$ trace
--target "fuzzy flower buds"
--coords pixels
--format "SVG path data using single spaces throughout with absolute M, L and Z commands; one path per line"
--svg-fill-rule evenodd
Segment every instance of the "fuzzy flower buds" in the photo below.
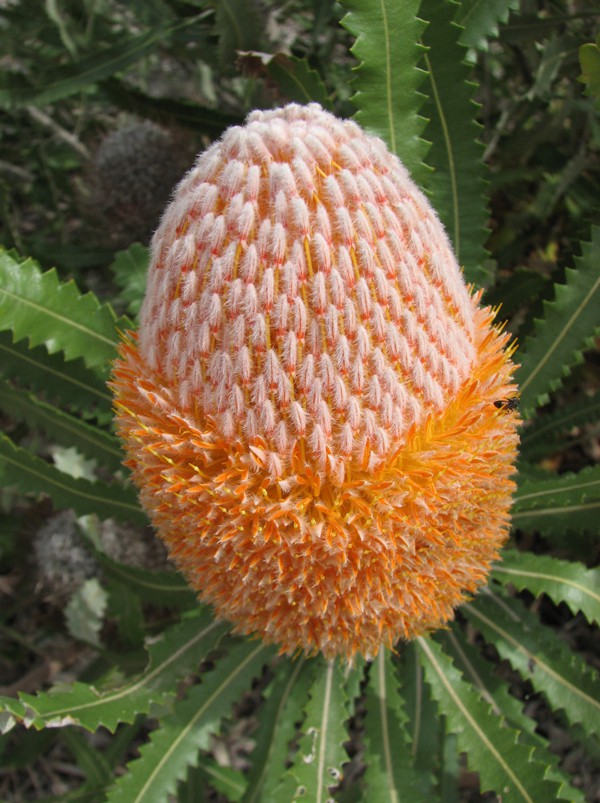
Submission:
M 287 652 L 374 656 L 381 645 L 409 639 L 446 623 L 456 606 L 481 584 L 507 535 L 518 417 L 514 410 L 493 403 L 515 394 L 507 335 L 492 325 L 493 313 L 469 293 L 440 222 L 397 158 L 377 139 L 313 104 L 252 113 L 243 127 L 232 128 L 201 156 L 180 184 L 156 234 L 140 330 L 122 343 L 113 376 L 118 426 L 143 503 L 173 559 L 198 594 L 242 634 L 255 633 Z

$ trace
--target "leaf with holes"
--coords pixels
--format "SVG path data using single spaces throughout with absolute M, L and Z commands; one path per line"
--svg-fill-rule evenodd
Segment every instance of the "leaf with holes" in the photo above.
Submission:
M 295 801 L 308 795 L 317 803 L 326 803 L 330 798 L 330 788 L 336 787 L 342 779 L 344 765 L 349 759 L 343 746 L 348 740 L 348 734 L 344 724 L 348 717 L 347 709 L 348 699 L 346 675 L 339 662 L 318 657 L 313 660 L 319 664 L 315 679 L 309 690 L 309 700 L 305 707 L 305 718 L 302 724 L 298 748 L 281 786 L 276 790 L 275 800 Z
M 256 714 L 259 725 L 253 736 L 256 742 L 252 755 L 252 766 L 248 778 L 248 787 L 242 803 L 258 803 L 274 799 L 274 791 L 279 784 L 284 773 L 289 752 L 289 746 L 296 734 L 297 723 L 302 720 L 302 703 L 306 698 L 316 670 L 316 662 L 300 658 L 293 665 L 284 659 L 275 667 L 273 679 L 265 691 L 266 701 Z

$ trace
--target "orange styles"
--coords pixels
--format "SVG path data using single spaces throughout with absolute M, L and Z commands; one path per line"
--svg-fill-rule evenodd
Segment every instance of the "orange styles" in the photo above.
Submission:
M 493 325 L 493 313 L 469 293 L 440 221 L 397 158 L 353 122 L 339 120 L 316 105 L 292 106 L 250 115 L 245 126 L 233 128 L 203 154 L 180 184 L 153 240 L 153 255 L 139 332 L 124 339 L 113 375 L 117 422 L 143 504 L 176 563 L 203 600 L 244 634 L 255 633 L 287 652 L 374 656 L 379 647 L 441 627 L 461 601 L 481 584 L 507 535 L 518 417 L 513 409 L 495 407 L 494 401 L 514 394 L 508 336 Z

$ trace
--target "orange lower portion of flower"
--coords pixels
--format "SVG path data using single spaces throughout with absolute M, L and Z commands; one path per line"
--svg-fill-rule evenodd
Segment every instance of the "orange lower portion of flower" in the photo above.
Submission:
M 505 335 L 492 327 L 490 310 L 476 311 L 480 341 L 473 374 L 447 408 L 407 433 L 406 438 L 376 473 L 366 473 L 360 464 L 347 465 L 345 481 L 337 486 L 307 465 L 301 440 L 295 443 L 286 480 L 271 480 L 264 466 L 264 443 L 224 442 L 210 420 L 178 414 L 170 391 L 143 365 L 134 339 L 123 342 L 113 381 L 120 434 L 126 443 L 130 465 L 144 505 L 173 559 L 203 601 L 213 605 L 218 615 L 232 621 L 238 634 L 258 634 L 267 642 L 281 645 L 281 652 L 321 652 L 326 656 L 374 656 L 382 644 L 390 645 L 439 627 L 452 618 L 454 609 L 483 582 L 507 535 L 518 418 L 513 410 L 495 407 L 493 402 L 515 393 Z

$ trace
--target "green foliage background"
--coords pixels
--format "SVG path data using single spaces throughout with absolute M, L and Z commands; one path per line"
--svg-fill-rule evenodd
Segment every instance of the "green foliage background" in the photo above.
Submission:
M 0 3 L 0 214 L 2 222 L 0 261 L 0 533 L 1 605 L 0 796 L 8 800 L 161 801 L 451 801 L 479 799 L 466 786 L 466 769 L 479 774 L 480 789 L 505 803 L 598 800 L 600 782 L 585 786 L 561 764 L 515 690 L 527 689 L 575 739 L 589 764 L 599 759 L 600 687 L 597 658 L 570 645 L 548 622 L 548 610 L 585 627 L 593 644 L 600 618 L 598 512 L 600 508 L 598 331 L 600 302 L 600 94 L 599 13 L 572 0 L 369 0 L 317 1 L 229 0 L 45 0 L 33 14 L 27 2 Z M 196 153 L 252 109 L 290 101 L 318 102 L 385 139 L 430 197 L 447 228 L 469 281 L 482 286 L 518 341 L 519 380 L 524 421 L 512 537 L 485 590 L 463 607 L 447 630 L 350 667 L 318 659 L 288 661 L 255 640 L 233 639 L 170 570 L 135 566 L 107 552 L 100 531 L 108 518 L 129 533 L 144 533 L 147 522 L 128 481 L 111 423 L 111 398 L 105 384 L 120 331 L 133 325 L 143 296 L 148 252 L 137 222 L 159 212 L 144 205 L 146 196 L 168 200 L 169 179 L 156 164 L 138 166 L 150 128 L 126 128 L 126 160 L 153 176 L 144 196 L 126 195 L 133 176 L 102 170 L 98 155 L 112 133 L 143 120 L 162 126 L 166 163 L 181 173 Z M 49 614 L 30 576 L 32 542 L 53 511 L 74 510 L 79 538 L 102 579 L 88 578 Z M 66 676 L 36 684 L 30 672 L 48 666 L 51 642 L 63 638 L 78 658 Z M 252 722 L 251 744 L 239 760 L 238 722 Z M 44 776 L 49 761 L 72 772 Z M 116 188 L 116 202 L 109 208 L 105 197 Z

